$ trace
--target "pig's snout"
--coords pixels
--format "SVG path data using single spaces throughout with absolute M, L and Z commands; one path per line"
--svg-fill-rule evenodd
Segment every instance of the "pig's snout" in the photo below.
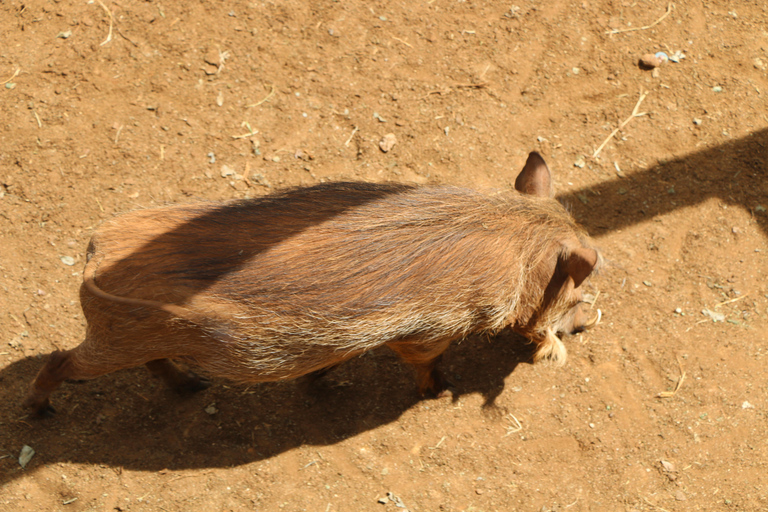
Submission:
M 594 310 L 590 304 L 586 302 L 581 302 L 575 306 L 572 320 L 569 326 L 558 332 L 565 334 L 577 334 L 593 328 L 601 322 L 602 313 L 600 309 Z

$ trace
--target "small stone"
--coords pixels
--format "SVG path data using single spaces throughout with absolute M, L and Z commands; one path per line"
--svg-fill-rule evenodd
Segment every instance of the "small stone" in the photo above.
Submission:
M 726 319 L 724 314 L 709 310 L 710 309 L 703 309 L 702 312 L 703 315 L 707 316 L 713 320 L 713 322 L 722 322 Z
M 271 160 L 276 163 L 280 162 L 280 157 L 276 155 L 272 157 Z
M 580 168 L 584 168 L 586 164 L 585 158 L 581 156 L 579 157 L 578 157 L 574 163 L 574 166 Z
M 580 72 L 580 68 L 576 67 L 574 67 L 573 69 L 572 67 L 572 72 L 574 75 L 578 75 Z
M 377 502 L 381 504 L 386 504 L 389 502 L 389 498 L 388 497 L 378 498 Z
M 224 100 L 222 91 L 219 91 L 219 92 L 216 99 L 216 103 L 219 107 L 223 106 Z
M 397 142 L 396 136 L 392 133 L 387 133 L 379 142 L 379 146 L 382 152 L 386 153 L 390 151 Z
M 763 71 L 768 67 L 762 59 L 758 57 L 753 60 L 753 66 L 757 69 Z
M 476 494 L 481 495 L 485 492 L 484 491 L 483 489 L 477 489 L 475 490 Z
M 755 407 L 755 406 L 747 401 L 744 401 L 741 406 L 743 410 L 744 409 L 754 409 Z
M 656 54 L 650 54 L 650 53 L 642 56 L 639 61 L 639 66 L 643 69 L 649 70 L 655 68 L 659 66 L 663 63 L 665 59 L 663 59 Z
M 755 211 L 758 212 L 765 212 L 766 210 L 766 208 L 761 205 L 757 205 L 755 208 Z
M 373 113 L 373 118 L 377 119 L 379 122 L 384 123 L 387 121 L 376 112 Z
M 211 415 L 215 415 L 218 411 L 219 410 L 215 407 L 215 403 L 211 404 L 204 409 L 207 414 Z
M 741 234 L 742 232 L 742 230 L 741 229 L 737 227 L 733 227 L 732 229 L 732 233 L 737 234 Z
M 698 126 L 700 126 L 702 124 L 702 120 L 698 118 L 694 118 L 693 121 L 694 124 Z
M 56 37 L 57 38 L 67 39 L 72 35 L 72 31 L 70 30 L 67 31 L 59 32 Z
M 24 445 L 20 453 L 18 461 L 21 467 L 25 468 L 35 454 L 35 450 L 31 447 L 27 445 Z
M 447 125 L 444 129 L 444 132 L 446 136 L 448 136 L 450 131 L 450 127 L 448 126 Z
M 213 165 L 216 161 L 215 155 L 213 152 L 209 152 L 207 155 L 209 159 L 209 163 Z
M 718 93 L 723 91 L 723 88 L 720 86 L 714 86 L 712 89 L 713 92 Z
M 595 424 L 593 423 L 589 423 L 589 427 L 593 429 L 595 428 Z
M 677 314 L 681 314 L 682 313 L 682 309 L 678 307 L 678 308 L 675 309 L 675 313 Z
M 674 464 L 665 460 L 660 460 L 661 464 L 664 470 L 671 473 L 676 472 L 676 468 Z
M 652 287 L 653 286 L 652 282 L 648 281 L 649 280 L 645 280 L 644 279 L 643 284 L 648 287 Z
M 13 89 L 16 87 L 16 83 L 12 83 L 10 82 L 5 84 L 6 89 L 12 90 Z
M 214 49 L 210 49 L 204 57 L 204 61 L 208 64 L 212 66 L 218 67 L 221 63 L 221 56 L 218 51 Z
M 220 171 L 221 177 L 225 178 L 230 176 L 235 175 L 235 171 L 230 167 L 224 164 L 221 168 L 221 173 Z
M 687 499 L 685 495 L 682 491 L 678 490 L 674 495 L 675 499 L 678 501 L 686 501 L 686 499 Z
M 62 263 L 68 266 L 72 266 L 75 264 L 75 260 L 73 257 L 69 256 L 63 256 L 59 259 L 61 259 Z

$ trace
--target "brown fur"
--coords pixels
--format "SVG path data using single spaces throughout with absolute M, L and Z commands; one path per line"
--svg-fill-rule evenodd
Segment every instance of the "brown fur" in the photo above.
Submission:
M 549 172 L 539 155 L 529 160 L 537 187 L 518 186 L 543 191 L 542 196 L 516 193 L 492 196 L 457 188 L 355 183 L 335 183 L 291 190 L 263 198 L 220 204 L 182 205 L 128 213 L 102 226 L 91 240 L 80 299 L 88 325 L 84 342 L 73 350 L 54 353 L 31 386 L 26 404 L 40 413 L 48 409 L 48 395 L 65 379 L 87 379 L 143 363 L 174 387 L 196 389 L 204 384 L 196 376 L 182 372 L 169 360 L 176 359 L 192 363 L 208 374 L 246 383 L 290 379 L 327 368 L 385 343 L 416 368 L 421 392 L 438 392 L 446 386 L 434 366 L 451 342 L 477 332 L 496 332 L 508 326 L 540 345 L 536 358 L 564 360 L 565 348 L 555 334 L 580 328 L 579 284 L 601 262 L 583 232 L 551 194 Z

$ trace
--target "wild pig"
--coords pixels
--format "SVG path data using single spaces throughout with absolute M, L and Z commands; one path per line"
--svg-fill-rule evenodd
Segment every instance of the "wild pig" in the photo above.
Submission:
M 359 183 L 329 183 L 289 190 L 257 199 L 173 206 L 135 211 L 118 217 L 98 228 L 89 245 L 80 298 L 87 325 L 85 340 L 73 350 L 53 352 L 33 383 L 25 404 L 38 414 L 50 414 L 49 394 L 66 379 L 87 379 L 143 364 L 177 389 L 205 388 L 206 380 L 178 368 L 171 360 L 185 361 L 208 375 L 244 382 L 276 381 L 322 371 L 379 346 L 387 345 L 415 368 L 420 392 L 437 394 L 447 387 L 435 365 L 451 342 L 479 332 L 494 333 L 508 326 L 537 344 L 534 360 L 551 359 L 562 364 L 567 351 L 557 334 L 577 332 L 597 322 L 587 319 L 589 309 L 582 301 L 581 284 L 602 262 L 600 255 L 554 196 L 550 171 L 539 153 L 531 153 L 515 184 L 517 192 L 489 195 L 454 187 Z

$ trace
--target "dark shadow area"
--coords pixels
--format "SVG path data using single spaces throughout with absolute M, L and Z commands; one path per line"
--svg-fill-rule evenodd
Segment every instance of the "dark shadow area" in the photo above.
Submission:
M 408 189 L 409 185 L 352 183 L 326 183 L 306 188 L 291 189 L 267 196 L 222 204 L 202 204 L 168 210 L 168 214 L 156 215 L 151 221 L 159 221 L 170 226 L 179 220 L 183 222 L 148 241 L 119 261 L 111 263 L 110 269 L 97 276 L 97 282 L 106 291 L 121 286 L 129 275 L 134 287 L 152 286 L 153 276 L 159 276 L 164 287 L 173 289 L 172 296 L 163 299 L 178 304 L 183 304 L 229 275 L 241 269 L 259 254 L 313 226 L 320 224 L 347 211 L 389 195 Z
M 764 233 L 768 234 L 768 215 L 757 206 L 768 208 L 768 130 L 762 130 L 740 139 L 677 159 L 660 162 L 644 171 L 632 173 L 623 179 L 617 177 L 598 185 L 566 194 L 559 194 L 557 198 L 572 207 L 574 215 L 593 237 L 599 237 L 619 229 L 683 208 L 694 206 L 712 198 L 717 198 L 730 206 L 737 206 L 752 212 L 756 221 Z
M 306 389 L 297 381 L 241 386 L 218 380 L 208 389 L 193 395 L 181 396 L 168 389 L 143 368 L 123 371 L 82 383 L 64 383 L 55 396 L 56 416 L 43 420 L 27 419 L 19 405 L 4 408 L 9 416 L 0 418 L 0 450 L 11 457 L 0 460 L 0 484 L 47 464 L 64 461 L 150 471 L 221 467 L 244 464 L 269 458 L 302 445 L 329 445 L 397 420 L 406 411 L 421 401 L 433 402 L 418 395 L 411 368 L 403 364 L 390 349 L 381 348 L 354 359 L 335 369 Z M 504 388 L 504 380 L 521 363 L 532 360 L 532 344 L 507 331 L 490 339 L 474 337 L 452 346 L 445 355 L 441 368 L 454 385 L 454 400 L 463 394 L 480 393 L 489 407 Z M 41 365 L 41 359 L 32 356 L 0 370 L 0 400 L 7 404 L 19 404 L 27 385 Z M 18 450 L 25 444 L 33 447 L 37 453 L 25 471 L 17 463 Z M 452 407 L 450 398 L 434 399 L 436 407 Z M 205 411 L 211 404 L 217 410 L 213 415 Z

